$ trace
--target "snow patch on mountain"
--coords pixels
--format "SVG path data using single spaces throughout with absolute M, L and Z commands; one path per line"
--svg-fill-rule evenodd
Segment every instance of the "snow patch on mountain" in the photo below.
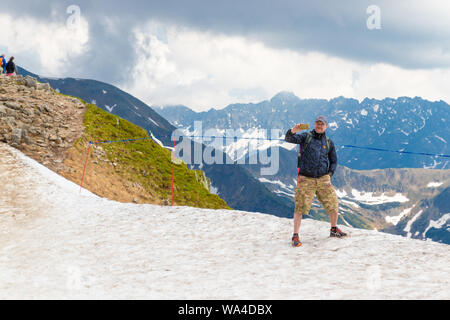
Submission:
M 396 193 L 395 195 L 391 196 L 387 196 L 384 192 L 380 195 L 375 197 L 373 192 L 367 192 L 361 191 L 354 189 L 353 188 L 351 192 L 352 196 L 351 199 L 353 199 L 365 204 L 372 205 L 381 204 L 391 202 L 406 202 L 410 200 L 405 196 L 400 193 Z
M 113 106 L 105 105 L 105 109 L 106 108 L 108 112 L 112 113 L 113 109 L 118 105 L 114 104 Z
M 386 195 L 384 192 L 376 196 L 374 192 L 366 192 L 357 190 L 353 188 L 350 195 L 345 190 L 335 189 L 337 197 L 338 195 L 339 200 L 343 202 L 351 205 L 355 207 L 359 207 L 358 202 L 368 205 L 375 205 L 393 202 L 401 202 L 401 203 L 409 201 L 407 197 L 400 193 L 397 193 L 391 196 Z M 393 217 L 390 218 L 394 219 Z
M 148 117 L 146 118 L 157 126 L 160 127 L 160 125 L 150 117 Z
M 338 197 L 341 198 L 342 198 L 347 196 L 347 192 L 344 190 L 340 191 L 342 190 L 336 189 L 335 191 Z
M 288 186 L 284 183 L 281 181 L 277 180 L 273 181 L 265 178 L 259 178 L 258 180 L 261 182 L 265 183 L 269 183 L 278 185 L 282 187 L 283 188 L 290 190 L 292 187 L 293 186 Z
M 338 123 L 334 121 L 332 122 L 331 123 L 330 121 L 329 126 L 331 130 L 335 130 L 339 128 L 338 124 L 336 124 Z
M 360 208 L 360 206 L 355 202 L 344 199 L 340 199 L 340 201 L 342 201 L 344 203 L 350 204 L 352 206 L 356 208 Z
M 288 192 L 277 189 L 278 190 L 273 190 L 274 193 L 279 194 L 286 196 L 289 196 L 287 197 L 292 198 L 295 194 L 295 192 Z
M 430 182 L 427 184 L 427 188 L 435 188 L 440 186 L 444 183 L 442 182 Z
M 428 227 L 424 230 L 423 235 L 423 236 L 425 239 L 426 235 L 429 230 L 429 229 L 434 228 L 438 229 L 443 227 L 450 219 L 450 213 L 447 213 L 443 215 L 437 220 L 438 221 L 430 220 Z M 447 231 L 449 231 L 448 228 Z
M 210 193 L 214 194 L 219 195 L 219 193 L 218 188 L 213 186 L 211 182 L 210 187 Z
M 448 161 L 437 161 L 434 157 L 433 159 L 433 163 L 429 165 L 426 165 L 424 162 L 423 167 L 425 169 L 436 169 L 439 165 L 442 169 L 446 169 Z
M 411 228 L 414 222 L 420 217 L 423 212 L 423 210 L 421 210 L 415 214 L 407 223 L 404 229 L 405 232 L 407 232 L 406 238 L 411 238 L 412 234 L 411 232 Z
M 394 225 L 397 225 L 398 223 L 403 217 L 408 215 L 414 207 L 415 205 L 413 207 L 404 209 L 399 215 L 393 216 L 386 216 L 385 219 L 388 223 L 390 223 Z

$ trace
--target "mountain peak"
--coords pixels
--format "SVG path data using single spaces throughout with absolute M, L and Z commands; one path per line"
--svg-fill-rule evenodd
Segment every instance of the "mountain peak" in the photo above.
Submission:
M 281 91 L 273 97 L 270 101 L 272 103 L 279 103 L 283 104 L 288 103 L 295 103 L 300 101 L 300 100 L 293 92 L 287 91 Z

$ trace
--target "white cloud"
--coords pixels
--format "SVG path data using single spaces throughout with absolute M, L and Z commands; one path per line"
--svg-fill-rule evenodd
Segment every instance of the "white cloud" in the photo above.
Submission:
M 365 64 L 331 56 L 318 52 L 300 53 L 292 50 L 270 48 L 260 42 L 237 36 L 229 36 L 197 31 L 175 26 L 163 26 L 167 37 L 163 41 L 152 32 L 155 28 L 155 21 L 145 26 L 134 29 L 135 49 L 138 59 L 125 89 L 151 105 L 184 104 L 198 111 L 212 107 L 221 108 L 230 103 L 259 101 L 266 99 L 283 90 L 291 91 L 301 98 L 332 98 L 340 95 L 362 99 L 366 97 L 375 98 L 406 96 L 420 96 L 432 100 L 450 100 L 450 94 L 444 86 L 450 78 L 450 69 L 406 69 L 383 63 Z
M 131 33 L 134 45 L 133 49 L 137 57 L 136 61 L 130 60 L 132 71 L 128 76 L 128 81 L 120 86 L 149 104 L 154 105 L 184 104 L 198 111 L 212 107 L 221 108 L 231 103 L 259 102 L 281 91 L 291 91 L 301 98 L 332 98 L 340 95 L 361 99 L 367 97 L 381 99 L 387 97 L 410 96 L 420 96 L 426 99 L 450 101 L 450 93 L 446 87 L 450 78 L 450 68 L 406 69 L 387 63 L 363 63 L 318 52 L 305 50 L 301 52 L 290 49 L 279 49 L 267 46 L 263 42 L 249 38 L 203 31 L 152 21 L 134 28 Z M 0 14 L 1 46 L 7 56 L 14 55 L 18 64 L 36 73 L 46 76 L 73 76 L 82 77 L 87 68 L 95 70 L 96 66 L 76 65 L 80 58 L 91 51 L 96 52 L 95 43 L 90 43 L 88 21 L 81 16 L 78 27 L 72 30 L 54 14 L 50 22 L 28 17 L 13 18 L 7 14 Z M 118 19 L 105 17 L 100 23 L 111 36 L 118 33 Z M 448 51 L 427 51 L 427 58 L 446 59 Z M 398 16 L 400 12 L 382 7 L 382 14 Z M 424 12 L 420 20 L 430 21 L 430 12 Z M 432 32 L 437 28 L 437 24 L 423 32 Z M 408 13 L 409 21 L 414 12 Z
M 436 37 L 442 37 L 443 40 L 450 35 L 450 21 L 448 18 L 450 14 L 450 2 L 446 0 L 429 0 L 425 2 L 421 0 L 410 0 L 407 2 L 393 2 L 388 0 L 384 0 L 384 2 L 380 5 L 382 13 L 389 22 L 388 27 L 393 27 L 397 30 L 408 30 L 413 34 L 423 34 L 428 33 L 433 35 Z
M 77 60 L 76 58 L 88 50 L 87 46 L 89 38 L 89 27 L 87 21 L 81 16 L 76 25 L 69 27 L 64 22 L 57 22 L 56 17 L 52 22 L 38 20 L 30 17 L 14 18 L 5 14 L 0 14 L 1 45 L 6 48 L 5 52 L 6 56 L 14 55 L 18 64 L 27 68 L 31 68 L 33 72 L 49 76 L 60 76 L 65 70 L 72 69 Z
M 109 16 L 105 16 L 100 18 L 99 22 L 101 26 L 102 26 L 104 31 L 110 35 L 116 36 L 120 36 L 119 28 L 120 26 L 120 21 L 119 17 Z

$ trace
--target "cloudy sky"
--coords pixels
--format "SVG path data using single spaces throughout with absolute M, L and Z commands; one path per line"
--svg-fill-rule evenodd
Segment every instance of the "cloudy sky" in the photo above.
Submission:
M 420 96 L 427 99 L 450 101 L 450 0 L 419 1 L 359 0 L 322 1 L 222 0 L 109 1 L 17 0 L 2 7 L 0 14 L 0 50 L 8 56 L 14 55 L 18 64 L 32 72 L 45 76 L 88 78 L 111 83 L 129 92 L 150 105 L 184 104 L 197 111 L 224 107 L 230 103 L 258 102 L 269 98 L 281 91 L 291 91 L 301 98 L 331 98 L 342 95 L 359 99 L 407 96 Z

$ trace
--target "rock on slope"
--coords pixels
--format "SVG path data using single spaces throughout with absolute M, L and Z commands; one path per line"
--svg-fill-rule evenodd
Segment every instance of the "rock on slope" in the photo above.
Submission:
M 10 77 L 0 76 L 0 141 L 8 143 L 21 150 L 41 163 L 55 171 L 62 170 L 66 152 L 83 133 L 83 117 L 86 107 L 80 100 L 72 97 L 59 95 L 47 85 L 40 84 L 30 77 Z
M 239 211 L 200 209 L 185 207 L 168 207 L 146 204 L 125 204 L 101 198 L 84 189 L 79 194 L 79 186 L 65 179 L 8 145 L 0 143 L 0 178 L 3 183 L 0 199 L 0 299 L 87 298 L 210 299 L 449 299 L 450 246 L 437 243 L 410 239 L 369 230 L 347 229 L 352 235 L 347 239 L 328 239 L 328 223 L 308 219 L 302 226 L 303 248 L 290 248 L 291 220 L 262 214 Z

